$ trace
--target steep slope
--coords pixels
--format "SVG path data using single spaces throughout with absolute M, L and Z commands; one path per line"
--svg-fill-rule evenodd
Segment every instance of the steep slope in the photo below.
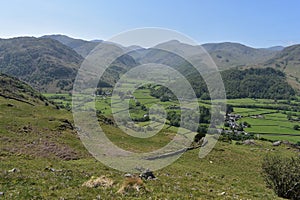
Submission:
M 298 90 L 300 90 L 300 45 L 294 45 L 285 48 L 274 57 L 274 58 L 270 59 L 263 64 L 264 67 L 272 67 L 282 71 L 286 74 L 288 80 L 291 85 Z
M 27 156 L 35 158 L 42 158 L 66 160 L 78 159 L 88 155 L 80 141 L 76 135 L 72 123 L 72 114 L 65 110 L 60 110 L 50 103 L 38 92 L 25 83 L 6 75 L 0 74 L 0 136 L 0 149 L 1 155 L 14 155 Z
M 70 46 L 69 47 L 58 41 L 50 38 L 40 38 L 28 37 L 0 40 L 0 72 L 14 76 L 28 83 L 36 89 L 45 92 L 51 92 L 70 91 L 73 86 L 73 82 L 84 58 L 75 52 L 71 47 L 75 48 L 80 48 L 87 43 L 86 41 L 73 39 L 65 36 L 57 36 L 61 41 Z M 114 61 L 104 74 L 103 78 L 100 82 L 105 85 L 114 85 L 119 78 L 120 75 L 138 64 L 130 55 L 123 55 Z M 108 54 L 112 53 L 108 47 L 106 50 Z M 88 42 L 88 44 L 96 44 L 96 42 Z M 113 44 L 106 44 L 111 45 L 116 46 Z M 90 51 L 87 48 L 86 51 Z
M 56 40 L 69 47 L 76 51 L 79 54 L 84 57 L 86 57 L 90 52 L 92 50 L 100 43 L 102 42 L 101 40 L 87 41 L 79 39 L 75 39 L 64 35 L 47 35 L 42 37 L 43 38 L 50 38 Z
M 252 48 L 238 43 L 234 43 L 227 42 L 223 43 L 210 43 L 201 45 L 208 51 L 208 52 L 217 65 L 221 70 L 226 69 L 227 69 L 239 66 L 243 66 L 252 64 L 256 64 L 264 62 L 276 55 L 277 51 L 275 51 L 271 49 L 258 49 Z
M 30 105 L 34 105 L 37 103 L 46 102 L 46 98 L 36 91 L 31 87 L 25 83 L 20 81 L 16 78 L 3 74 L 0 73 L 0 84 L 1 82 L 0 91 L 0 96 L 6 98 L 6 99 L 10 99 L 21 102 L 26 103 Z
M 14 76 L 28 83 L 35 88 L 41 91 L 54 92 L 60 90 L 69 90 L 72 86 L 72 82 L 81 63 L 83 58 L 70 48 L 57 41 L 51 39 L 28 37 L 21 37 L 23 38 L 3 39 L 0 40 L 0 72 Z

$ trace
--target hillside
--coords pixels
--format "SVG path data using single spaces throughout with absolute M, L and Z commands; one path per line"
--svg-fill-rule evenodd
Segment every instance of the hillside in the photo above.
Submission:
M 294 151 L 283 146 L 274 148 L 271 143 L 258 141 L 255 146 L 239 145 L 219 142 L 210 154 L 202 160 L 198 158 L 198 149 L 186 152 L 183 156 L 170 166 L 154 172 L 158 180 L 151 181 L 144 181 L 145 187 L 151 192 L 139 191 L 141 192 L 132 191 L 124 195 L 116 194 L 123 182 L 124 173 L 108 168 L 90 156 L 85 149 L 68 123 L 71 119 L 71 113 L 38 103 L 33 106 L 22 102 L 0 97 L 0 135 L 0 191 L 5 199 L 96 199 L 100 196 L 104 199 L 146 199 L 150 198 L 163 199 L 173 199 L 177 198 L 184 199 L 190 198 L 195 199 L 229 199 L 233 197 L 241 199 L 279 199 L 271 189 L 267 188 L 261 174 L 261 163 L 266 154 L 287 155 L 295 155 Z M 144 142 L 137 139 L 131 140 L 129 135 L 124 134 L 114 126 L 103 125 L 103 127 L 117 145 L 125 145 L 135 149 L 153 148 L 150 141 Z M 111 187 L 105 187 L 89 188 L 81 185 L 92 177 L 99 177 L 104 175 L 115 182 Z M 171 134 L 166 129 L 165 135 Z M 120 136 L 126 139 L 120 140 Z
M 286 74 L 289 83 L 295 88 L 299 91 L 300 91 L 300 45 L 294 45 L 285 48 L 275 56 L 271 59 L 270 59 L 263 64 L 263 67 L 272 67 L 276 69 L 280 70 Z
M 287 82 L 284 75 L 281 71 L 275 70 L 271 68 L 264 68 L 260 69 L 254 68 L 243 70 L 238 70 L 234 69 L 222 71 L 221 75 L 224 85 L 226 92 L 226 98 L 230 99 L 241 98 L 252 98 L 275 99 L 287 99 L 295 95 L 295 91 Z M 196 72 L 186 76 L 194 89 L 196 96 L 202 99 L 209 99 L 209 94 L 207 89 L 206 84 L 202 78 L 199 78 L 199 76 Z M 172 96 L 169 91 L 164 87 L 152 91 L 153 96 Z
M 22 38 L 4 39 L 0 40 L 0 72 L 14 76 L 26 82 L 36 89 L 43 92 L 63 92 L 72 90 L 74 80 L 77 74 L 77 72 L 84 58 L 78 54 L 74 50 L 58 41 L 53 39 L 42 37 L 44 38 L 24 37 Z M 139 65 L 130 55 L 125 55 L 115 60 L 105 74 L 101 83 L 105 82 L 113 86 L 119 78 L 119 75 L 130 69 L 130 68 Z M 59 36 L 60 39 L 64 38 L 63 42 L 70 46 L 74 47 L 74 49 L 83 47 L 81 45 L 87 43 L 82 40 L 76 40 Z
M 235 69 L 222 71 L 221 73 L 226 91 L 227 98 L 243 98 L 247 97 L 252 98 L 277 99 L 287 99 L 295 94 L 295 92 L 291 86 L 287 83 L 286 79 L 285 74 L 280 71 L 270 68 L 258 69 L 254 68 L 243 70 L 237 70 Z
M 279 53 L 282 47 L 260 48 L 253 48 L 237 43 L 224 42 L 226 43 L 209 43 L 201 45 L 208 53 L 211 57 L 217 66 L 219 70 L 224 70 L 239 67 L 260 64 L 258 63 L 263 63 L 272 58 Z M 135 58 L 138 62 L 143 63 L 152 62 L 156 63 L 167 64 L 180 70 L 180 65 L 184 65 L 181 67 L 186 67 L 187 64 L 181 59 L 176 56 L 176 52 L 185 52 L 187 57 L 192 58 L 195 52 L 203 52 L 202 48 L 199 46 L 194 46 L 187 44 L 185 44 L 175 40 L 170 40 L 172 41 L 165 42 L 158 45 L 153 48 L 147 49 L 139 49 L 130 53 L 131 56 Z M 159 50 L 160 48 L 169 49 L 170 52 L 166 52 Z
M 40 38 L 26 37 L 0 40 L 0 72 L 14 76 L 26 82 L 39 91 L 50 92 L 62 92 L 71 90 L 78 70 L 83 58 L 74 51 L 88 44 L 99 42 L 89 42 L 60 35 L 53 35 Z M 257 76 L 243 80 L 244 72 L 222 72 L 224 83 L 230 98 L 252 97 L 259 98 L 268 98 L 279 97 L 283 91 L 283 96 L 294 95 L 291 89 L 285 84 L 285 78 L 294 87 L 300 84 L 298 78 L 300 75 L 297 69 L 299 62 L 296 57 L 300 54 L 299 46 L 296 45 L 286 48 L 281 52 L 277 50 L 263 49 L 255 49 L 240 44 L 230 43 L 222 43 L 218 44 L 207 44 L 203 45 L 214 59 L 221 63 L 226 59 L 230 58 L 226 65 L 221 66 L 220 70 L 236 66 L 240 64 L 245 68 L 254 67 L 259 68 L 260 64 L 252 64 L 261 62 L 265 59 L 276 54 L 275 57 L 265 62 L 264 67 L 270 66 L 285 72 L 279 78 L 277 73 L 273 74 L 274 78 L 270 79 L 270 76 L 258 78 Z M 132 68 L 138 65 L 151 62 L 171 66 L 189 79 L 194 87 L 198 97 L 203 97 L 207 98 L 206 87 L 200 76 L 190 64 L 176 54 L 154 48 L 146 49 L 138 49 L 131 47 L 133 51 L 126 55 L 121 56 L 115 61 L 111 65 L 104 74 L 104 75 L 98 86 L 113 86 L 122 75 Z M 175 53 L 183 49 L 187 57 L 193 58 L 194 52 L 201 50 L 200 46 L 187 45 L 174 40 L 157 45 L 157 48 L 166 48 Z M 115 47 L 114 44 L 102 43 L 108 54 L 113 54 L 114 48 L 110 48 L 111 45 Z M 280 88 L 280 90 L 269 90 L 270 86 L 275 87 L 274 84 Z M 201 65 L 202 70 L 208 70 L 207 65 Z M 258 88 L 262 88 L 256 92 L 244 92 L 247 91 L 253 91 Z M 269 78 L 267 85 L 265 78 Z M 246 70 L 245 73 L 252 72 Z
M 76 51 L 79 54 L 84 57 L 86 57 L 90 52 L 92 50 L 101 42 L 101 40 L 89 41 L 84 40 L 80 39 L 76 39 L 63 35 L 47 35 L 42 37 L 43 38 L 50 38 L 56 40 L 69 47 Z
M 3 74 L 0 73 L 0 81 L 1 85 L 0 90 L 0 96 L 6 98 L 6 99 L 10 99 L 32 105 L 34 105 L 41 102 L 46 101 L 45 97 L 44 97 L 30 86 L 25 83 L 20 81 L 16 78 Z
M 243 98 L 247 97 L 254 98 L 266 98 L 275 99 L 273 98 L 281 99 L 288 98 L 295 94 L 294 90 L 289 86 L 286 80 L 286 75 L 280 71 L 269 68 L 265 69 L 253 69 L 239 70 L 235 68 L 221 71 L 221 74 L 228 98 Z M 190 59 L 193 59 L 194 52 L 201 52 L 201 47 L 181 43 L 177 41 L 171 41 L 160 44 L 156 48 L 144 49 L 140 49 L 129 54 L 141 63 L 147 63 L 149 62 L 171 66 L 185 76 L 190 82 L 194 89 L 197 96 L 203 99 L 207 99 L 209 96 L 206 84 L 200 74 L 196 71 L 192 65 L 182 58 L 174 53 L 181 50 L 185 52 Z M 222 45 L 210 45 L 208 50 L 212 52 L 218 51 L 223 48 L 224 49 L 228 48 L 228 45 Z M 161 89 L 153 93 L 157 96 L 161 95 L 166 92 L 164 88 Z M 209 71 L 209 66 L 200 64 L 200 67 L 203 72 Z M 255 51 L 257 50 L 241 45 L 237 46 L 244 48 L 244 51 Z M 170 49 L 172 53 L 158 49 L 157 48 Z M 230 43 L 229 46 L 233 46 Z M 240 50 L 242 48 L 236 48 Z
M 154 172 L 157 180 L 144 181 L 145 186 L 149 192 L 142 190 L 140 192 L 132 191 L 124 195 L 116 193 L 124 181 L 124 173 L 109 168 L 92 158 L 81 143 L 73 127 L 71 113 L 62 109 L 58 109 L 45 100 L 42 96 L 25 83 L 5 75 L 0 75 L 1 88 L 0 105 L 0 187 L 1 197 L 8 199 L 95 199 L 100 198 L 106 199 L 110 198 L 117 199 L 146 199 L 151 198 L 162 199 L 185 198 L 204 199 L 232 199 L 232 197 L 242 199 L 278 199 L 272 190 L 267 188 L 261 174 L 261 164 L 264 157 L 269 154 L 284 155 L 295 155 L 295 151 L 284 146 L 273 147 L 271 143 L 260 141 L 255 141 L 256 145 L 252 146 L 231 144 L 223 142 L 219 142 L 209 155 L 202 159 L 198 158 L 198 149 L 186 152 L 183 156 L 171 165 L 163 169 Z M 125 146 L 131 149 L 152 149 L 154 144 L 161 144 L 157 137 L 168 138 L 174 133 L 170 130 L 166 129 L 154 139 L 150 137 L 146 142 L 141 138 L 134 138 L 124 133 L 114 126 L 101 124 L 107 135 L 117 146 Z M 113 186 L 105 187 L 89 188 L 81 185 L 92 177 L 99 177 L 104 175 L 114 182 Z
M 226 69 L 238 66 L 242 66 L 252 64 L 256 64 L 264 62 L 268 60 L 277 54 L 280 51 L 284 48 L 281 46 L 276 46 L 268 48 L 253 48 L 242 44 L 229 42 L 225 42 L 223 43 L 212 43 L 202 44 L 202 46 L 210 55 L 220 69 Z M 98 44 L 102 42 L 101 40 L 87 41 L 79 39 L 75 39 L 64 35 L 47 35 L 42 38 L 50 38 L 56 40 L 69 47 L 73 49 L 78 53 L 84 57 L 87 56 L 90 51 L 95 48 Z M 138 46 L 139 50 L 130 54 L 138 61 L 145 58 L 149 52 L 147 49 L 141 49 L 141 47 Z M 181 44 L 177 41 L 170 41 L 158 45 L 158 47 L 164 45 L 171 45 L 173 49 L 177 49 Z M 191 52 L 197 50 L 197 46 L 188 45 L 191 50 Z M 160 55 L 156 55 L 154 58 L 153 55 L 149 58 L 156 60 L 161 59 Z M 128 47 L 129 49 L 133 50 L 138 47 Z
M 268 60 L 277 54 L 277 52 L 278 52 L 276 48 L 270 49 L 260 49 L 252 48 L 238 43 L 234 43 L 227 42 L 223 43 L 209 43 L 201 45 L 207 50 L 207 51 L 210 55 L 214 61 L 221 70 L 227 69 L 239 66 L 243 66 L 253 64 L 258 64 L 264 62 Z
M 83 147 L 74 133 L 72 122 L 71 114 L 65 110 L 58 110 L 55 105 L 51 104 L 45 97 L 25 83 L 20 81 L 16 78 L 12 78 L 6 75 L 0 74 L 0 108 L 0 135 L 0 151 L 2 155 L 18 155 L 31 156 L 34 158 L 45 157 L 55 159 L 60 159 L 64 160 L 77 159 L 88 154 L 83 151 Z
M 70 48 L 56 41 L 51 39 L 28 37 L 21 37 L 23 38 L 3 39 L 0 40 L 0 72 L 14 76 L 28 83 L 35 88 L 41 91 L 54 92 L 61 90 L 70 90 L 72 87 L 72 82 L 83 59 L 83 58 Z

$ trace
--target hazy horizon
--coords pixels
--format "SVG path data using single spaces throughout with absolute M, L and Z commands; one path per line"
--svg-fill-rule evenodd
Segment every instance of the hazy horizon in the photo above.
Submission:
M 62 33 L 48 33 L 50 34 L 38 35 L 23 35 L 8 37 L 0 37 L 0 39 L 9 39 L 27 37 L 32 37 L 39 38 L 45 36 L 55 35 L 60 36 L 65 36 L 69 37 L 73 39 L 77 39 L 87 41 L 93 42 L 94 41 L 106 41 L 103 39 L 99 38 L 95 38 L 91 39 L 75 37 Z M 227 43 L 235 43 L 240 44 L 253 48 L 258 48 L 256 49 L 263 48 L 261 49 L 265 48 L 280 47 L 286 47 L 294 45 L 296 45 L 300 44 L 300 42 L 295 44 L 287 45 L 274 44 L 270 46 L 262 47 L 260 47 L 248 45 L 240 41 L 227 41 L 223 40 L 225 41 L 205 41 L 201 43 L 199 43 L 199 45 L 210 44 Z M 167 42 L 172 40 L 174 39 L 169 39 L 171 40 L 164 41 Z M 158 44 L 160 44 L 159 42 Z
M 166 0 L 167 1 L 139 1 L 135 0 L 127 1 L 117 1 L 119 0 L 105 1 L 74 2 L 69 0 L 63 1 L 54 0 L 50 2 L 34 0 L 29 0 L 25 2 L 18 0 L 2 2 L 2 6 L 3 10 L 0 14 L 0 21 L 2 29 L 0 38 L 10 38 L 20 36 L 33 36 L 38 37 L 43 35 L 56 34 L 60 34 L 67 35 L 73 38 L 80 38 L 86 40 L 100 39 L 105 40 L 121 32 L 137 28 L 150 27 L 160 27 L 175 30 L 185 34 L 194 39 L 200 44 L 206 43 L 235 42 L 257 48 L 264 48 L 274 46 L 288 46 L 300 43 L 300 32 L 298 27 L 300 27 L 300 14 L 298 10 L 300 6 L 300 2 L 295 0 L 285 1 L 275 0 L 257 1 L 239 1 L 235 0 L 223 1 L 200 1 L 192 0 L 187 2 Z

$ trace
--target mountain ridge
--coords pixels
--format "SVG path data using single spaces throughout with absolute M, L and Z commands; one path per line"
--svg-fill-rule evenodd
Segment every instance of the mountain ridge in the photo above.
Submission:
M 0 72 L 15 76 L 31 85 L 38 90 L 47 92 L 71 91 L 72 85 L 85 54 L 89 54 L 93 48 L 104 41 L 88 41 L 77 39 L 62 35 L 47 35 L 39 38 L 31 37 L 21 37 L 9 39 L 0 39 Z M 201 48 L 205 49 L 213 59 L 220 71 L 229 69 L 242 68 L 249 68 L 272 67 L 287 73 L 287 78 L 290 84 L 297 88 L 299 84 L 300 74 L 294 72 L 297 66 L 300 65 L 296 59 L 300 52 L 295 44 L 280 51 L 281 47 L 260 48 L 260 49 L 249 47 L 242 44 L 229 42 L 217 43 L 210 43 L 194 46 L 173 40 L 159 44 L 158 43 L 157 48 L 165 46 L 175 53 L 183 49 L 192 55 Z M 146 49 L 139 46 L 131 46 L 126 48 L 130 53 L 119 58 L 112 64 L 103 77 L 103 81 L 113 86 L 121 75 L 137 65 L 150 62 L 166 64 L 175 68 L 184 73 L 188 64 L 181 60 L 178 60 L 176 55 L 171 55 L 166 52 L 160 51 L 154 48 Z M 84 50 L 80 55 L 78 49 Z M 284 67 L 286 60 L 289 64 Z M 285 54 L 292 55 L 287 57 Z
M 55 40 L 45 38 L 23 37 L 18 38 L 6 39 L 0 40 L 0 72 L 16 77 L 28 83 L 35 88 L 41 91 L 54 92 L 59 88 L 62 90 L 70 90 L 74 78 L 80 65 L 84 58 L 78 54 L 72 49 Z

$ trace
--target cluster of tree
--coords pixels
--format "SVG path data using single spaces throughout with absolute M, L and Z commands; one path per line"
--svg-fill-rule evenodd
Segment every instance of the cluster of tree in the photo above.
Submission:
M 111 88 L 112 86 L 112 85 L 108 83 L 103 81 L 104 80 L 100 80 L 97 85 L 97 88 Z
M 148 115 L 144 117 L 138 117 L 132 118 L 132 121 L 139 122 L 145 122 L 150 120 Z
M 167 112 L 167 120 L 169 120 L 169 124 L 176 127 L 182 126 L 184 128 L 194 131 L 205 133 L 207 132 L 207 127 L 199 124 L 206 124 L 210 123 L 211 114 L 209 109 L 203 106 L 199 106 L 199 115 L 192 111 L 184 111 L 180 112 L 180 111 L 171 110 Z
M 148 114 L 149 110 L 146 106 L 142 104 L 138 101 L 135 101 L 135 105 L 133 104 L 129 104 L 129 112 L 132 113 L 141 111 L 141 110 L 145 112 L 146 113 L 147 113 L 146 115 L 139 117 L 132 118 L 133 121 L 138 122 L 145 122 L 150 120 L 149 116 Z
M 294 125 L 293 129 L 295 130 L 299 130 L 300 128 L 300 126 L 298 125 Z
M 284 114 L 287 114 L 287 119 L 291 121 L 300 121 L 300 114 L 295 113 L 291 112 L 284 112 Z
M 225 88 L 227 98 L 231 99 L 234 98 L 252 98 L 275 99 L 289 99 L 290 97 L 295 95 L 295 92 L 291 86 L 287 83 L 284 72 L 279 71 L 272 68 L 249 68 L 251 69 L 241 70 L 233 69 L 222 71 L 221 74 Z M 187 74 L 187 78 L 191 84 L 195 92 L 197 97 L 205 100 L 210 99 L 206 83 L 199 73 L 195 72 L 188 75 Z M 151 95 L 158 98 L 162 98 L 164 101 L 167 100 L 174 99 L 175 97 L 171 91 L 164 87 L 160 87 L 155 89 L 153 87 L 151 90 Z
M 171 90 L 170 91 L 167 87 L 163 86 L 161 86 L 157 88 L 155 87 L 150 87 L 150 95 L 154 97 L 158 98 L 163 102 L 165 102 L 171 100 L 177 100 L 177 99 Z
M 280 71 L 276 70 L 272 68 L 268 68 L 256 69 L 251 68 L 244 70 L 226 70 L 221 73 L 226 91 L 227 98 L 247 98 L 245 97 L 253 98 L 276 99 L 287 99 L 291 96 L 295 95 L 295 91 L 292 88 L 286 81 L 284 73 Z
M 181 113 L 172 110 L 167 113 L 167 118 L 170 122 L 170 125 L 176 126 L 178 127 L 180 125 Z M 211 118 L 209 109 L 205 107 L 201 106 L 199 106 L 199 123 L 209 123 Z M 194 115 L 188 112 L 184 112 L 182 118 L 184 119 L 185 117 L 194 118 L 197 116 L 191 116 Z
M 255 139 L 257 138 L 253 135 L 255 134 L 249 133 L 251 134 L 247 133 L 248 134 L 241 132 L 242 133 L 232 132 L 227 132 L 223 131 L 221 134 L 220 139 L 221 141 L 230 142 L 233 140 L 238 141 L 243 141 L 251 139 Z

